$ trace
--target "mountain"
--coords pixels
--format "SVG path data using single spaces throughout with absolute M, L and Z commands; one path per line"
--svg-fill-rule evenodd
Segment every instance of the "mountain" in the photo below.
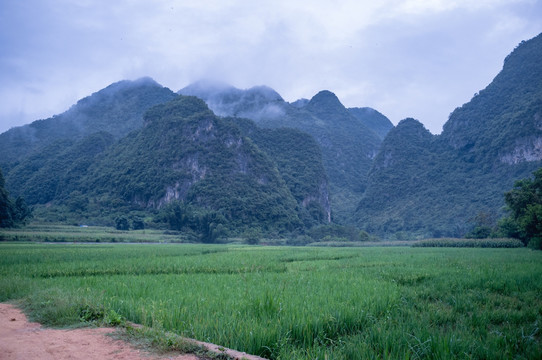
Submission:
M 344 223 L 355 208 L 365 189 L 368 172 L 382 140 L 382 135 L 391 123 L 384 116 L 380 117 L 368 109 L 351 111 L 345 108 L 336 95 L 329 91 L 321 91 L 309 100 L 301 99 L 291 104 L 286 102 L 273 90 L 267 87 L 256 87 L 246 90 L 241 90 L 228 85 L 203 82 L 198 82 L 180 90 L 180 94 L 196 96 L 204 100 L 213 111 L 223 116 L 245 117 L 253 120 L 260 126 L 266 128 L 294 128 L 312 135 L 321 148 L 324 165 L 329 181 L 331 205 L 334 220 Z
M 483 213 L 494 219 L 503 214 L 504 200 L 503 193 L 512 188 L 515 180 L 530 176 L 533 171 L 542 166 L 542 64 L 539 60 L 542 55 L 542 34 L 533 39 L 521 43 L 505 60 L 503 69 L 487 87 L 474 96 L 472 100 L 453 111 L 440 136 L 431 135 L 417 120 L 409 119 L 400 122 L 385 138 L 369 173 L 367 189 L 354 215 L 354 221 L 368 231 L 386 235 L 399 232 L 408 237 L 462 236 L 472 228 L 475 217 Z
M 449 121 L 443 126 L 442 140 L 469 161 L 483 162 L 487 167 L 494 167 L 503 164 L 511 165 L 541 160 L 542 154 L 542 65 L 539 60 L 542 53 L 542 34 L 530 40 L 523 42 L 505 59 L 503 69 L 486 89 L 482 90 L 468 103 L 456 109 L 451 115 Z
M 191 96 L 179 96 L 173 100 L 151 108 L 145 115 L 144 127 L 138 131 L 134 131 L 104 152 L 100 159 L 90 168 L 86 186 L 89 196 L 95 199 L 98 207 L 110 208 L 116 204 L 146 209 L 159 209 L 175 200 L 188 204 L 198 211 L 207 211 L 217 215 L 228 227 L 259 226 L 263 229 L 294 230 L 302 225 L 296 211 L 297 204 L 272 159 L 255 145 L 251 139 L 243 136 L 238 128 L 212 113 L 202 100 Z
M 92 220 L 96 223 L 111 224 L 119 215 L 145 217 L 146 221 L 167 222 L 172 229 L 200 232 L 209 240 L 225 229 L 238 233 L 253 226 L 267 232 L 300 231 L 331 222 L 358 226 L 372 234 L 405 239 L 426 237 L 463 236 L 473 229 L 479 218 L 495 222 L 504 212 L 504 192 L 512 188 L 516 179 L 527 178 L 542 165 L 542 55 L 542 34 L 520 44 L 505 60 L 502 70 L 489 85 L 465 104 L 452 112 L 440 135 L 432 135 L 418 120 L 407 118 L 394 128 L 386 117 L 371 108 L 345 108 L 335 94 L 325 90 L 308 99 L 287 103 L 273 89 L 263 86 L 240 90 L 226 84 L 201 82 L 186 87 L 177 95 L 148 78 L 116 83 L 80 101 L 63 114 L 0 134 L 1 168 L 6 180 L 6 190 L 15 197 L 24 196 L 30 204 L 37 204 L 38 216 L 45 214 L 56 221 Z
M 135 129 L 140 128 L 143 124 L 143 113 L 152 106 L 172 99 L 177 95 L 149 78 L 143 78 L 135 81 L 121 81 L 113 84 L 91 95 L 80 100 L 66 112 L 47 119 L 34 121 L 30 124 L 10 129 L 0 135 L 0 152 L 3 156 L 0 160 L 0 167 L 6 171 L 15 165 L 17 161 L 49 145 L 58 140 L 79 140 L 95 132 L 104 131 L 109 133 L 118 139 Z
M 31 205 L 41 205 L 39 214 L 56 221 L 86 219 L 96 223 L 109 224 L 119 214 L 153 215 L 176 202 L 184 203 L 197 220 L 203 214 L 217 216 L 224 227 L 258 226 L 265 230 L 290 230 L 328 223 L 331 217 L 328 183 L 319 146 L 310 135 L 293 129 L 261 129 L 251 120 L 239 118 L 219 118 L 199 99 L 174 94 L 147 78 L 133 82 L 118 82 L 80 101 L 64 114 L 37 123 L 44 124 L 34 149 L 11 163 L 6 176 L 8 187 L 14 196 L 23 196 Z M 35 127 L 35 122 L 28 126 L 11 130 L 1 135 L 7 139 Z M 163 101 L 140 114 L 151 98 L 154 102 Z M 129 112 L 126 108 L 134 101 L 143 102 Z M 104 118 L 111 120 L 115 114 L 121 119 L 113 123 L 104 122 Z M 119 116 L 122 109 L 127 110 L 123 117 Z

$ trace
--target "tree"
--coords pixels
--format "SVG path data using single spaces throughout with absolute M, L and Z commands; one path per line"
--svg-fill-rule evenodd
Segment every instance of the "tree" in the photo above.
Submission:
M 242 235 L 242 236 L 245 242 L 246 243 L 250 245 L 256 245 L 260 243 L 261 235 L 261 229 L 257 228 L 248 228 Z
M 129 223 L 128 219 L 124 216 L 120 216 L 115 219 L 116 229 L 125 231 L 130 229 Z
M 21 196 L 17 197 L 14 204 L 13 211 L 14 220 L 18 223 L 24 224 L 26 223 L 28 219 L 32 218 L 32 209 L 28 206 L 26 202 Z
M 22 197 L 18 197 L 14 202 L 10 199 L 8 191 L 5 188 L 5 181 L 0 168 L 0 228 L 5 227 L 12 227 L 18 224 L 24 224 L 32 215 L 32 210 L 27 205 L 25 201 Z
M 144 220 L 139 217 L 134 217 L 132 220 L 132 226 L 133 230 L 141 230 L 145 229 L 145 225 Z
M 542 249 L 542 168 L 540 168 L 533 173 L 534 178 L 528 178 L 516 181 L 513 189 L 505 193 L 505 201 L 510 213 L 509 217 L 500 224 L 506 224 L 504 231 L 508 230 L 508 235 L 520 238 L 525 244 L 529 244 L 534 248 Z
M 14 227 L 14 221 L 12 211 L 13 205 L 9 197 L 8 193 L 5 189 L 5 181 L 1 171 L 0 169 L 0 227 Z
M 76 211 L 82 212 L 86 211 L 89 203 L 88 197 L 78 190 L 77 190 L 70 192 L 69 199 L 65 201 L 68 208 L 71 212 L 78 212 Z
M 489 212 L 481 211 L 476 215 L 468 221 L 473 224 L 472 230 L 468 232 L 465 236 L 465 238 L 477 239 L 490 238 L 495 231 L 497 223 L 497 217 L 495 213 L 490 211 Z

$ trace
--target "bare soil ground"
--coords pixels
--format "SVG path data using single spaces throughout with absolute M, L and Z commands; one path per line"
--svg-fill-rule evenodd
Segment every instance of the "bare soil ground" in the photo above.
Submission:
M 0 360 L 26 359 L 55 360 L 66 360 L 119 359 L 117 360 L 138 359 L 153 360 L 157 359 L 192 360 L 199 360 L 197 356 L 189 354 L 169 354 L 165 356 L 161 356 L 137 349 L 127 343 L 120 340 L 116 340 L 106 335 L 115 332 L 115 328 L 101 328 L 69 329 L 63 330 L 43 328 L 39 323 L 30 323 L 21 311 L 12 305 L 0 303 Z M 261 359 L 257 357 L 235 352 L 236 354 L 231 354 L 234 358 Z M 215 346 L 218 350 L 218 346 L 211 344 L 204 344 L 208 346 Z

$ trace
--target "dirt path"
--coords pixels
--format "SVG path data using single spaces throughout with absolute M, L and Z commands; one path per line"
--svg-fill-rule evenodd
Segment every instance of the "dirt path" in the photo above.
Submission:
M 143 359 L 147 360 L 160 359 L 189 360 L 199 360 L 195 355 L 179 355 L 162 357 L 139 350 L 122 341 L 113 339 L 105 334 L 115 331 L 111 328 L 103 328 L 59 330 L 42 328 L 39 323 L 30 323 L 22 312 L 10 304 L 0 304 L 0 360 L 14 359 L 67 360 L 117 359 L 121 360 L 128 359 Z M 247 359 L 260 359 L 260 358 L 245 355 Z

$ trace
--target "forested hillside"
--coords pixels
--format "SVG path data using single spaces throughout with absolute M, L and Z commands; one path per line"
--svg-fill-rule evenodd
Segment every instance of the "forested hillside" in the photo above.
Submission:
M 312 136 L 298 130 L 289 128 L 278 128 L 274 129 L 260 128 L 249 119 L 235 118 L 226 118 L 240 128 L 245 136 L 249 137 L 274 160 L 281 175 L 298 204 L 301 218 L 308 228 L 313 225 L 331 222 L 331 208 L 329 196 L 329 189 L 327 176 L 322 161 L 321 149 Z
M 181 96 L 169 102 L 152 108 L 145 117 L 145 125 L 139 132 L 134 132 L 109 149 L 89 171 L 87 186 L 92 197 L 98 200 L 98 206 L 109 208 L 115 203 L 130 206 L 136 205 L 143 209 L 158 209 L 174 201 L 179 201 L 199 209 L 212 212 L 217 222 L 227 226 L 256 226 L 292 230 L 301 224 L 296 212 L 296 203 L 272 160 L 248 138 L 243 137 L 238 128 L 214 115 L 202 101 L 194 97 Z
M 386 136 L 389 131 L 394 127 L 390 120 L 385 116 L 376 110 L 368 107 L 359 108 L 355 107 L 353 108 L 348 108 L 349 113 L 357 118 L 364 126 L 370 129 L 375 133 L 382 139 Z
M 62 139 L 42 147 L 39 152 L 32 153 L 26 158 L 20 161 L 10 172 L 8 177 L 11 193 L 24 197 L 29 204 L 45 204 L 54 200 L 58 202 L 67 200 L 72 192 L 80 192 L 87 175 L 87 169 L 97 160 L 97 156 L 114 143 L 114 136 L 102 131 L 87 136 L 80 140 Z
M 387 118 L 373 109 L 346 109 L 331 91 L 321 91 L 309 100 L 301 100 L 291 104 L 286 102 L 273 90 L 267 87 L 257 87 L 246 90 L 237 89 L 228 85 L 205 82 L 198 82 L 178 91 L 182 94 L 198 96 L 206 101 L 210 108 L 218 114 L 224 115 L 250 118 L 260 126 L 267 128 L 277 128 L 286 127 L 298 129 L 313 136 L 321 148 L 325 169 L 329 179 L 331 204 L 334 220 L 342 223 L 346 222 L 349 215 L 353 212 L 365 189 L 368 171 L 381 143 L 383 137 L 393 126 Z
M 14 200 L 11 198 L 9 192 L 5 188 L 5 181 L 2 172 L 0 168 L 0 228 L 12 227 L 24 224 L 31 216 L 31 210 L 23 199 L 19 197 Z
M 456 109 L 450 116 L 441 135 L 432 136 L 416 120 L 405 120 L 389 133 L 383 144 L 370 172 L 367 190 L 355 213 L 355 222 L 369 231 L 384 234 L 404 232 L 404 236 L 426 237 L 439 236 L 463 236 L 476 225 L 476 218 L 482 216 L 495 222 L 503 214 L 504 200 L 503 194 L 513 186 L 515 180 L 530 176 L 533 171 L 542 165 L 542 49 L 542 34 L 535 38 L 521 43 L 506 59 L 502 70 L 489 86 L 475 95 L 470 102 Z
M 329 223 L 331 215 L 327 177 L 322 162 L 320 148 L 311 136 L 294 129 L 260 129 L 251 120 L 236 118 L 218 118 L 201 99 L 175 95 L 174 99 L 148 109 L 135 130 L 119 138 L 105 131 L 99 131 L 81 138 L 74 136 L 46 142 L 36 151 L 18 160 L 9 173 L 10 189 L 14 194 L 24 196 L 30 204 L 41 205 L 39 213 L 47 219 L 58 221 L 83 222 L 112 225 L 118 217 L 145 218 L 154 223 L 164 222 L 173 229 L 187 229 L 201 235 L 207 241 L 214 241 L 217 236 L 231 230 L 238 233 L 244 229 L 255 228 L 265 231 L 299 231 L 321 224 Z M 112 95 L 111 102 L 122 102 L 124 98 Z

